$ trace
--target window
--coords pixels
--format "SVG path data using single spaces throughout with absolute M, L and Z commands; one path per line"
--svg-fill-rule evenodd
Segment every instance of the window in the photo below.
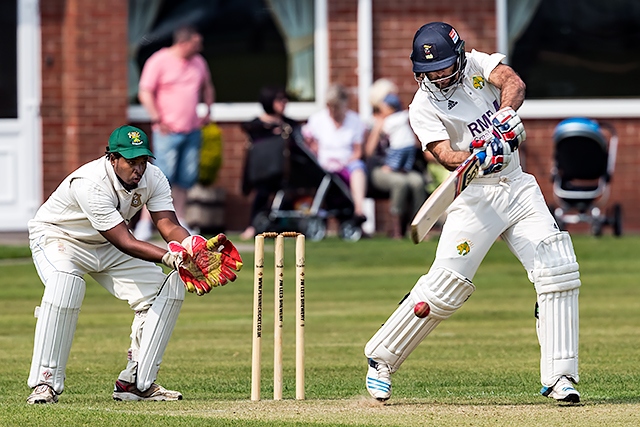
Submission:
M 640 79 L 640 3 L 636 0 L 497 0 L 499 39 L 500 50 L 508 54 L 508 62 L 522 77 L 527 85 L 527 96 L 524 111 L 534 111 L 525 107 L 535 107 L 536 117 L 558 117 L 576 115 L 640 116 L 640 86 L 636 84 Z
M 18 117 L 17 70 L 17 0 L 0 1 L 0 52 L 2 52 L 2 60 L 0 60 L 0 119 L 14 119 Z
M 317 82 L 318 54 L 324 49 L 316 47 L 318 36 L 318 6 L 326 6 L 326 0 L 222 0 L 215 2 L 208 0 L 154 0 L 138 1 L 130 0 L 129 35 L 130 42 L 129 87 L 130 103 L 137 104 L 137 85 L 141 68 L 148 57 L 160 48 L 171 45 L 173 30 L 180 25 L 189 24 L 196 26 L 203 35 L 204 41 L 203 55 L 210 67 L 216 92 L 216 110 L 228 106 L 251 105 L 256 103 L 260 87 L 269 84 L 279 84 L 286 87 L 293 100 L 305 104 L 317 102 L 316 95 L 321 89 Z M 141 110 L 131 107 L 130 114 L 137 112 Z

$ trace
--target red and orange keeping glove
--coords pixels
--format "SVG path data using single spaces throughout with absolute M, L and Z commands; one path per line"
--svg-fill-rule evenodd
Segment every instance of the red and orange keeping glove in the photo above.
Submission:
M 197 235 L 187 237 L 182 243 L 173 241 L 168 244 L 168 252 L 162 259 L 164 264 L 178 271 L 184 283 L 187 290 L 200 296 L 210 292 L 212 288 L 233 281 L 237 278 L 236 272 L 242 268 L 242 260 L 235 246 L 228 240 L 224 234 L 220 234 L 207 241 L 204 237 Z
M 163 256 L 162 260 L 165 265 L 176 270 L 179 274 L 188 292 L 195 293 L 198 295 L 203 295 L 212 289 L 208 284 L 205 277 L 193 262 L 185 247 L 181 244 L 175 241 L 168 242 L 168 252 Z
M 235 281 L 237 277 L 236 272 L 240 271 L 243 265 L 241 257 L 233 243 L 222 233 L 208 240 L 201 236 L 196 235 L 188 237 L 183 243 L 191 259 L 202 274 L 210 287 L 222 286 L 231 281 Z

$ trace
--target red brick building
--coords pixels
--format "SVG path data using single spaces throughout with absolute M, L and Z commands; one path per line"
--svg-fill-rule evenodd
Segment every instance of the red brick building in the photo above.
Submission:
M 128 0 L 41 0 L 39 6 L 41 41 L 41 82 L 42 164 L 33 166 L 42 170 L 42 200 L 46 198 L 66 175 L 80 165 L 101 155 L 111 129 L 125 122 L 142 123 L 139 115 L 131 114 L 127 97 L 127 69 L 128 51 L 127 28 Z M 359 8 L 370 7 L 372 67 L 370 78 L 374 80 L 381 77 L 391 78 L 400 86 L 402 102 L 408 105 L 416 88 L 408 59 L 413 33 L 424 23 L 436 20 L 446 21 L 456 27 L 470 49 L 492 52 L 497 51 L 500 0 L 461 0 L 454 2 L 396 0 L 392 2 L 384 0 L 322 0 L 326 18 L 326 28 L 322 29 L 327 41 L 326 81 L 340 82 L 352 89 L 354 110 L 361 105 L 357 96 L 359 80 L 358 32 Z M 610 203 L 621 203 L 623 207 L 625 232 L 640 230 L 640 187 L 636 185 L 640 153 L 637 148 L 640 131 L 640 108 L 624 117 L 611 117 L 609 111 L 602 111 L 602 115 L 617 127 L 619 134 L 618 162 L 612 186 Z M 222 129 L 224 146 L 223 167 L 215 184 L 226 191 L 225 209 L 226 229 L 239 231 L 247 225 L 249 200 L 240 193 L 240 182 L 245 139 L 233 117 L 222 118 L 214 116 Z M 527 131 L 525 169 L 537 177 L 547 198 L 551 201 L 552 131 L 561 118 L 561 114 L 549 110 L 546 118 L 545 107 L 537 107 L 527 101 L 521 111 Z M 383 209 L 378 208 L 379 220 L 383 220 Z M 217 86 L 226 84 L 214 81 Z

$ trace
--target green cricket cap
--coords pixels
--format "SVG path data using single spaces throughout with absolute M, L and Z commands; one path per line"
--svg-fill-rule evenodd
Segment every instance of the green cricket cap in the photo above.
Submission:
M 108 151 L 111 153 L 118 153 L 127 159 L 131 159 L 142 156 L 149 156 L 155 158 L 149 147 L 149 141 L 145 132 L 136 127 L 128 125 L 117 127 L 110 135 L 108 143 Z

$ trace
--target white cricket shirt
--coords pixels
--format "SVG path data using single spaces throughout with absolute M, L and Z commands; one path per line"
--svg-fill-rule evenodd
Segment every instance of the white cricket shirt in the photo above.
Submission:
M 424 151 L 428 143 L 449 139 L 454 150 L 468 152 L 471 141 L 492 130 L 492 126 L 489 119 L 500 107 L 500 90 L 488 82 L 489 75 L 494 68 L 501 63 L 505 56 L 499 53 L 487 54 L 473 50 L 466 54 L 467 62 L 462 82 L 448 100 L 437 101 L 432 98 L 428 92 L 418 89 L 409 107 L 410 121 L 412 127 L 421 142 Z M 520 167 L 519 155 L 517 151 L 511 155 L 511 161 L 505 169 L 489 176 L 494 177 L 507 174 Z
M 157 166 L 149 164 L 137 187 L 131 191 L 126 190 L 119 181 L 111 164 L 105 156 L 84 165 L 66 177 L 63 181 L 36 213 L 35 217 L 28 223 L 30 238 L 43 234 L 50 236 L 71 239 L 90 244 L 103 244 L 108 241 L 98 232 L 109 230 L 122 222 L 129 223 L 132 217 L 146 204 L 148 209 L 153 212 L 168 210 L 174 211 L 169 183 L 167 179 Z

